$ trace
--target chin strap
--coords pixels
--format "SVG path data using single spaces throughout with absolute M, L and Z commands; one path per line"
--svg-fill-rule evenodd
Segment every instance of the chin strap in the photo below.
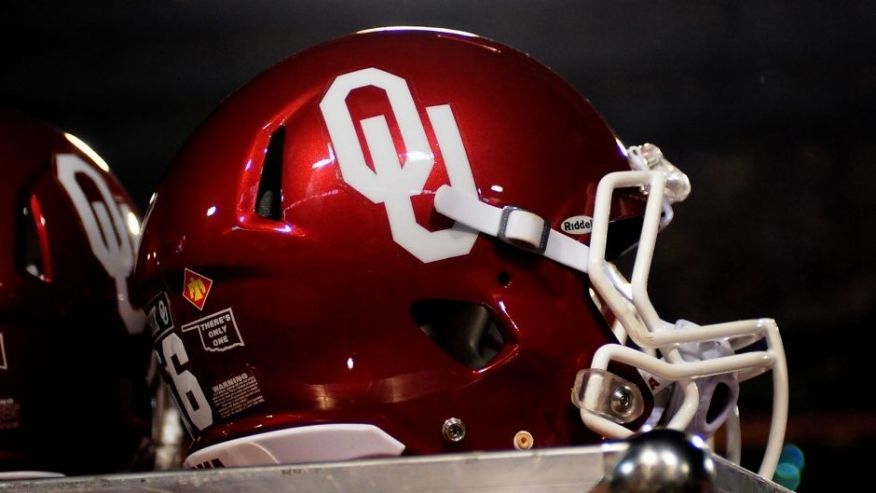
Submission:
M 519 248 L 539 254 L 578 271 L 587 272 L 589 248 L 585 245 L 552 228 L 543 218 L 529 211 L 515 207 L 499 208 L 483 202 L 476 196 L 446 185 L 437 190 L 434 201 L 434 205 L 437 211 L 463 225 L 490 236 L 496 237 Z

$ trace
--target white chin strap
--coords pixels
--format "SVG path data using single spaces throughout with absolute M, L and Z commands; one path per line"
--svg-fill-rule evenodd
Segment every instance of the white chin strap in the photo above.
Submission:
M 586 272 L 589 254 L 588 247 L 558 231 L 550 228 L 548 223 L 539 216 L 528 211 L 514 207 L 498 208 L 483 202 L 476 196 L 445 185 L 437 190 L 434 201 L 436 209 L 442 214 L 482 233 L 499 238 L 518 247 L 544 256 L 578 271 Z
M 445 185 L 436 192 L 435 207 L 438 212 L 468 227 L 526 250 L 542 255 L 571 268 L 589 275 L 592 287 L 621 324 L 614 329 L 622 344 L 628 336 L 641 350 L 621 344 L 605 344 L 596 351 L 590 369 L 580 371 L 573 390 L 573 402 L 580 407 L 582 420 L 592 430 L 606 437 L 624 439 L 634 432 L 622 425 L 639 419 L 644 408 L 641 394 L 634 384 L 608 372 L 609 363 L 615 361 L 638 368 L 648 384 L 663 387 L 669 383 L 678 383 L 682 396 L 674 414 L 668 420 L 667 427 L 686 430 L 702 406 L 708 407 L 709 402 L 701 402 L 696 380 L 718 375 L 731 375 L 743 381 L 771 369 L 773 376 L 773 413 L 769 438 L 759 474 L 771 479 L 779 458 L 787 420 L 788 392 L 786 360 L 777 325 L 772 319 L 745 320 L 702 326 L 690 323 L 674 324 L 661 320 L 649 299 L 647 285 L 657 233 L 672 219 L 672 203 L 683 201 L 691 190 L 687 176 L 666 160 L 656 146 L 647 144 L 628 148 L 631 171 L 610 173 L 601 179 L 598 186 L 589 247 L 550 227 L 544 219 L 533 213 L 516 207 L 499 208 L 483 202 L 476 196 Z M 605 257 L 612 198 L 615 190 L 639 186 L 649 195 L 631 281 L 627 281 Z M 700 358 L 685 358 L 679 350 L 683 344 L 686 350 L 704 341 L 717 341 L 737 351 L 761 339 L 766 339 L 767 350 L 722 356 L 704 355 Z M 657 349 L 663 357 L 656 357 Z

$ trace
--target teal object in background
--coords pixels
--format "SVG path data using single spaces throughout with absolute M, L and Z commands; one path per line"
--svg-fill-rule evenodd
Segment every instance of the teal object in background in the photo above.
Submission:
M 801 449 L 797 446 L 793 444 L 786 444 L 783 448 L 779 459 L 779 463 L 776 469 L 773 479 L 774 482 L 788 489 L 795 490 L 799 487 L 802 477 L 802 471 L 805 465 L 805 458 Z

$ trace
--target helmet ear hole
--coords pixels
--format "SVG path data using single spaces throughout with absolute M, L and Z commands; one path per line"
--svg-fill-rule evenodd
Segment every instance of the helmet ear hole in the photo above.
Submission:
M 414 321 L 424 333 L 440 348 L 453 359 L 471 369 L 482 369 L 501 351 L 507 341 L 492 314 L 485 306 L 473 303 L 451 300 L 421 300 L 412 304 L 410 311 Z
M 265 155 L 261 173 L 255 211 L 258 215 L 264 218 L 278 221 L 282 219 L 282 176 L 285 146 L 285 127 L 279 127 L 271 136 Z

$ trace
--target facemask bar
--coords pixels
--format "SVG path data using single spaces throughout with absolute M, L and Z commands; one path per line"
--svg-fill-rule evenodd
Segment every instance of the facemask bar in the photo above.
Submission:
M 694 380 L 701 377 L 738 372 L 743 380 L 772 368 L 774 389 L 772 424 L 765 455 L 759 472 L 762 476 L 771 477 L 779 456 L 786 424 L 788 399 L 786 362 L 780 336 L 775 322 L 770 319 L 747 320 L 702 326 L 688 326 L 678 329 L 659 317 L 649 298 L 647 285 L 656 238 L 666 202 L 668 176 L 665 170 L 655 169 L 647 171 L 616 172 L 605 176 L 598 185 L 591 237 L 588 268 L 592 286 L 618 319 L 629 337 L 635 344 L 644 349 L 657 349 L 665 356 L 662 360 L 638 350 L 618 344 L 604 345 L 595 353 L 591 369 L 607 370 L 609 362 L 616 361 L 637 367 L 662 379 L 678 382 L 684 392 L 683 403 L 669 422 L 668 427 L 682 429 L 690 422 L 699 405 L 699 394 Z M 612 196 L 616 189 L 642 186 L 649 194 L 636 258 L 628 290 L 619 273 L 612 270 L 604 258 Z M 762 338 L 766 339 L 768 349 L 699 361 L 684 361 L 679 352 L 679 344 L 706 341 L 727 340 L 734 351 Z M 581 410 L 582 419 L 594 430 L 610 437 L 624 438 L 632 432 L 612 421 L 587 410 L 588 396 L 600 393 L 598 378 L 592 378 L 587 382 L 592 388 L 584 391 L 585 406 Z M 636 150 L 631 149 L 631 158 Z
M 598 184 L 590 248 L 552 228 L 540 216 L 516 207 L 498 208 L 481 201 L 478 197 L 446 185 L 437 190 L 434 202 L 437 211 L 463 225 L 521 248 L 547 257 L 571 268 L 588 274 L 593 288 L 614 314 L 622 328 L 616 328 L 616 333 L 630 338 L 641 350 L 618 344 L 603 345 L 595 353 L 587 378 L 579 378 L 580 388 L 573 390 L 573 402 L 581 408 L 581 418 L 587 426 L 606 437 L 622 439 L 634 433 L 609 415 L 616 402 L 604 403 L 606 396 L 618 396 L 617 390 L 626 385 L 620 378 L 607 372 L 610 361 L 627 364 L 665 381 L 678 383 L 683 393 L 683 401 L 669 421 L 667 427 L 683 430 L 690 424 L 700 406 L 696 378 L 735 373 L 741 381 L 773 369 L 773 411 L 770 434 L 759 474 L 770 479 L 778 460 L 786 426 L 788 399 L 787 374 L 785 357 L 777 326 L 772 319 L 747 320 L 702 326 L 666 323 L 658 315 L 649 298 L 647 284 L 657 234 L 672 218 L 672 203 L 686 199 L 690 185 L 685 175 L 665 160 L 656 146 L 648 144 L 628 150 L 632 171 L 609 173 Z M 627 281 L 605 258 L 611 200 L 616 189 L 640 187 L 649 195 L 631 281 Z M 766 338 L 767 350 L 685 362 L 679 351 L 679 345 L 705 341 L 727 341 L 734 351 Z M 664 358 L 655 356 L 658 349 Z

